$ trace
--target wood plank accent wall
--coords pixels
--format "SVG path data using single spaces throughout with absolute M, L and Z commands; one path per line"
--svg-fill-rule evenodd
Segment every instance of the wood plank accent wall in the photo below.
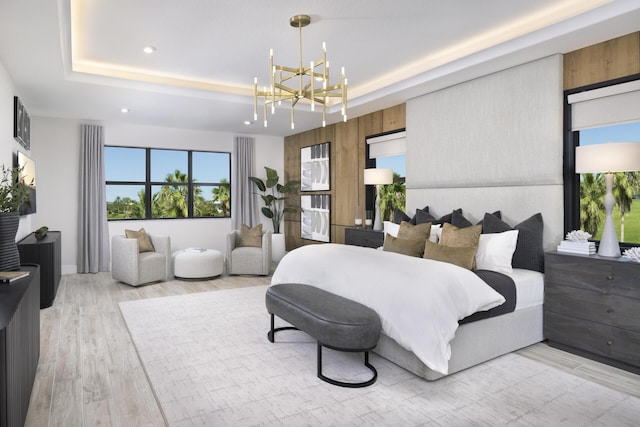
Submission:
M 285 180 L 300 179 L 300 148 L 330 141 L 331 153 L 331 191 L 309 192 L 303 194 L 331 194 L 331 243 L 344 243 L 344 229 L 354 224 L 356 208 L 359 205 L 364 219 L 365 195 L 363 179 L 363 171 L 365 167 L 365 140 L 367 136 L 405 128 L 406 124 L 406 114 L 405 103 L 393 107 L 329 126 L 286 137 L 284 143 L 284 172 Z M 319 243 L 301 238 L 300 214 L 286 214 L 285 222 L 286 249 L 291 250 L 304 245 Z M 294 198 L 291 203 L 300 205 L 300 198 Z
M 566 90 L 640 73 L 640 32 L 636 32 L 627 35 L 590 46 L 568 53 L 564 55 L 564 90 Z

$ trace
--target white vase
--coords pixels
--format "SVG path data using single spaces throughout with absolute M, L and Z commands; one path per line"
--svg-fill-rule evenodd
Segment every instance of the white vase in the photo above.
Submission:
M 279 262 L 286 253 L 285 238 L 284 233 L 272 233 L 272 260 L 275 262 Z

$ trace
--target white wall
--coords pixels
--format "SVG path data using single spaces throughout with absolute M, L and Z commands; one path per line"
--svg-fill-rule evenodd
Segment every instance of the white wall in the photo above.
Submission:
M 33 215 L 33 229 L 46 224 L 50 229 L 62 231 L 62 262 L 64 275 L 77 272 L 77 225 L 79 174 L 80 125 L 87 121 L 51 118 L 33 117 L 32 122 L 32 156 L 36 162 L 38 189 L 37 213 Z M 117 123 L 101 123 L 105 132 L 105 144 L 111 145 L 228 151 L 232 151 L 234 135 L 228 133 L 178 129 Z M 190 247 L 206 247 L 224 251 L 226 233 L 230 230 L 231 220 L 222 218 L 199 219 L 146 220 L 132 221 L 113 221 L 109 223 L 110 236 L 123 233 L 125 229 L 138 229 L 143 227 L 151 234 L 164 234 L 172 237 L 172 251 Z M 257 165 L 267 164 L 283 172 L 283 137 L 255 136 L 256 142 L 255 156 Z M 265 226 L 270 227 L 270 223 L 265 221 Z
M 14 139 L 13 134 L 14 113 L 13 100 L 14 96 L 20 96 L 15 91 L 13 84 L 1 61 L 0 62 L 0 164 L 11 169 L 14 165 L 14 159 L 18 150 L 30 154 L 27 150 Z M 32 231 L 32 215 L 21 216 L 18 231 L 16 235 L 16 241 L 21 239 Z M 25 106 L 28 112 L 28 106 Z

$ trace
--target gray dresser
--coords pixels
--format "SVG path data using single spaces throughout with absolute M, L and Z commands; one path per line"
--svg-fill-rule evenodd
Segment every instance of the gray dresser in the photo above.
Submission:
M 545 258 L 544 336 L 552 346 L 640 374 L 640 264 L 631 262 L 623 258 L 608 258 L 555 253 L 547 253 Z

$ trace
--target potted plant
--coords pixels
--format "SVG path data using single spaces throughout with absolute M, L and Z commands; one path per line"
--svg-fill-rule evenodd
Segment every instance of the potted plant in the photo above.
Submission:
M 29 200 L 31 192 L 31 186 L 24 183 L 21 177 L 22 169 L 18 167 L 8 168 L 2 165 L 2 175 L 0 181 L 0 271 L 9 271 L 19 269 L 20 265 L 19 253 L 16 245 L 15 238 L 19 224 L 19 212 L 22 205 Z
M 285 201 L 292 195 L 297 195 L 300 181 L 291 180 L 283 185 L 279 183 L 279 177 L 276 170 L 265 166 L 266 176 L 266 180 L 256 177 L 248 177 L 256 186 L 265 205 L 261 209 L 262 214 L 271 220 L 273 225 L 272 246 L 273 259 L 278 262 L 285 253 L 284 235 L 280 231 L 281 222 L 285 213 L 295 213 L 303 211 L 300 206 L 292 205 L 285 205 Z

